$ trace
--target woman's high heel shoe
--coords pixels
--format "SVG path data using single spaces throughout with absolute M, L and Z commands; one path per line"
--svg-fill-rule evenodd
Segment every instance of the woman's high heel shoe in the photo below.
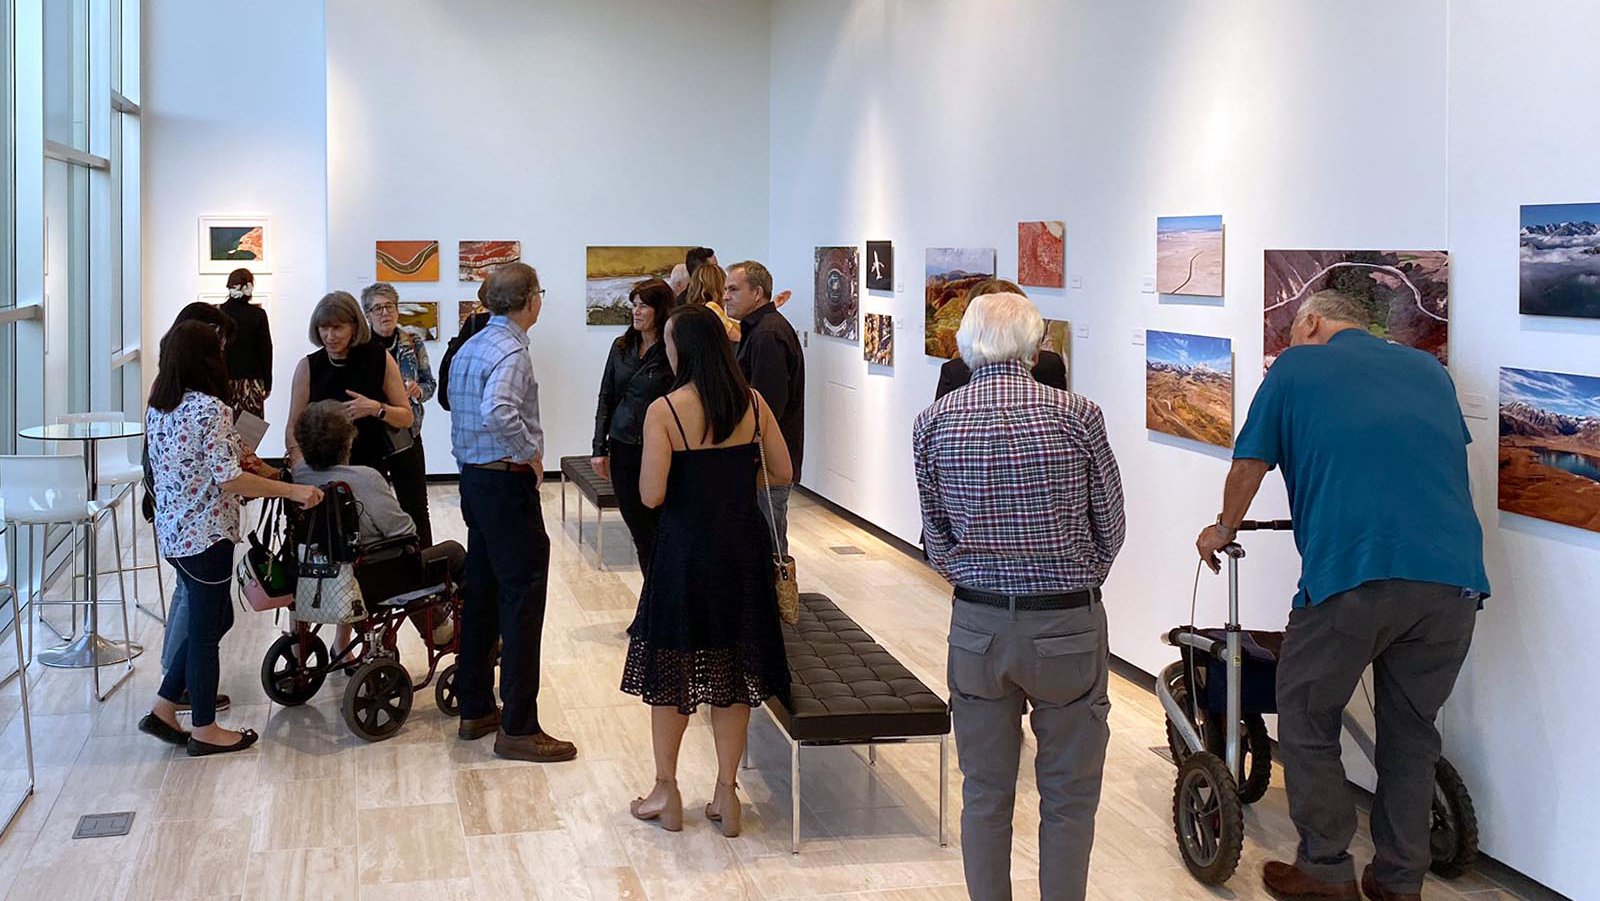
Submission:
M 665 831 L 678 832 L 682 830 L 683 822 L 683 808 L 681 795 L 675 781 L 656 779 L 656 785 L 668 787 L 666 797 L 660 809 L 646 812 L 643 808 L 646 798 L 636 798 L 630 805 L 630 813 L 634 818 L 644 821 L 656 820 Z
M 718 824 L 723 835 L 728 838 L 736 837 L 741 833 L 742 819 L 742 808 L 737 793 L 737 782 L 730 784 L 724 784 L 719 781 L 716 786 L 713 801 L 705 806 L 705 814 L 708 820 Z

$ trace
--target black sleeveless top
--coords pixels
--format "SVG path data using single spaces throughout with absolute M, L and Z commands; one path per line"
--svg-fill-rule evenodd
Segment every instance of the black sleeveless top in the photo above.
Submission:
M 369 399 L 387 403 L 384 386 L 388 353 L 378 341 L 371 341 L 351 348 L 343 361 L 332 361 L 324 348 L 307 356 L 309 367 L 309 402 L 332 400 L 343 402 L 351 399 L 346 391 L 353 391 Z M 381 469 L 388 451 L 387 426 L 376 417 L 365 417 L 355 421 L 357 433 L 352 449 L 350 465 L 367 466 Z

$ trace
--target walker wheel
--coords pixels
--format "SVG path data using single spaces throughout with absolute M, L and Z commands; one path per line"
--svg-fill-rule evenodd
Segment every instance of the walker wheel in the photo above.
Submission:
M 1474 805 L 1464 781 L 1449 761 L 1441 757 L 1436 764 L 1435 796 L 1433 802 L 1430 840 L 1432 855 L 1431 871 L 1442 878 L 1455 879 L 1471 869 L 1478 855 L 1479 832 Z
M 329 660 L 327 649 L 320 637 L 311 633 L 287 633 L 281 635 L 270 645 L 261 665 L 260 675 L 264 692 L 273 702 L 286 707 L 299 706 L 311 699 L 324 683 Z
M 1174 830 L 1186 868 L 1200 882 L 1212 886 L 1224 884 L 1236 871 L 1241 854 L 1244 834 L 1242 807 L 1234 780 L 1223 761 L 1207 751 L 1188 755 L 1180 764 L 1174 796 Z
M 455 690 L 455 681 L 459 665 L 453 663 L 439 673 L 434 689 L 436 705 L 441 712 L 450 717 L 458 717 L 460 713 L 460 703 Z
M 393 659 L 378 658 L 367 662 L 356 671 L 346 688 L 342 709 L 345 721 L 353 733 L 367 741 L 379 741 L 392 737 L 403 725 L 412 709 L 413 691 L 410 676 L 403 666 Z

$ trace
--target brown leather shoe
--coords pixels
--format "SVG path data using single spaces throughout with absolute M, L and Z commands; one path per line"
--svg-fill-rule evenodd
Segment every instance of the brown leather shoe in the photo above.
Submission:
M 458 737 L 463 740 L 476 740 L 497 731 L 501 723 L 501 710 L 497 707 L 492 714 L 483 717 L 473 718 L 461 718 L 458 725 Z
M 1361 880 L 1361 888 L 1363 892 L 1370 901 L 1421 901 L 1421 893 L 1400 893 L 1387 890 L 1380 886 L 1376 880 L 1374 866 L 1370 863 L 1363 872 Z
M 572 760 L 577 756 L 577 750 L 574 744 L 553 737 L 542 732 L 533 735 L 521 736 L 509 735 L 502 730 L 497 732 L 494 748 L 495 754 L 503 758 L 539 762 L 558 762 Z
M 1265 864 L 1263 868 L 1263 881 L 1270 894 L 1282 901 L 1361 901 L 1361 894 L 1354 879 L 1344 883 L 1326 882 L 1309 876 L 1292 864 L 1274 861 Z

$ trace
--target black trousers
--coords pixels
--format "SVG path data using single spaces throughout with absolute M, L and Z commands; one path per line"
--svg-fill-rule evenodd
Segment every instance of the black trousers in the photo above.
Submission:
M 189 692 L 193 727 L 213 725 L 220 669 L 219 643 L 234 622 L 231 588 L 234 542 L 224 539 L 195 555 L 169 559 L 185 592 L 189 630 L 176 655 L 174 663 L 166 672 L 157 694 L 166 700 L 177 704 L 185 691 Z
M 640 477 L 642 462 L 642 445 L 630 444 L 613 439 L 609 442 L 612 483 L 621 516 L 630 531 L 642 572 L 648 577 L 656 543 L 659 521 L 659 510 L 650 508 L 643 504 L 640 493 Z
M 547 598 L 550 543 L 544 524 L 535 474 L 485 470 L 467 466 L 460 476 L 461 509 L 468 533 L 461 640 L 456 681 L 463 719 L 489 716 L 494 709 L 494 646 L 497 638 L 501 641 L 500 682 L 503 732 L 514 737 L 541 733 L 537 705 L 542 634 Z
M 399 505 L 414 521 L 422 547 L 432 546 L 433 542 L 428 504 L 425 454 L 421 437 L 416 437 L 411 449 L 388 458 L 381 469 L 394 488 Z

